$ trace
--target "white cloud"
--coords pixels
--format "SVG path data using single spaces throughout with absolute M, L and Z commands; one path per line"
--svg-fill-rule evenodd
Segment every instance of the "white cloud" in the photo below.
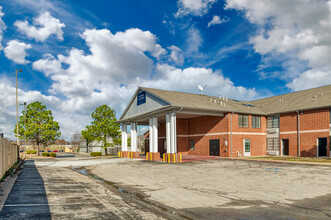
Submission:
M 183 65 L 184 61 L 184 58 L 183 53 L 181 49 L 173 45 L 167 48 L 170 50 L 170 58 L 175 64 L 179 65 Z
M 55 18 L 51 16 L 49 12 L 44 12 L 46 13 L 41 14 L 33 20 L 33 25 L 30 25 L 27 20 L 23 21 L 16 21 L 14 24 L 18 29 L 20 32 L 26 35 L 30 38 L 34 39 L 38 41 L 44 42 L 50 35 L 55 34 L 60 41 L 63 41 L 63 32 L 62 28 L 65 28 L 65 24 L 64 23 L 60 23 L 60 20 Z
M 199 30 L 194 27 L 191 27 L 187 32 L 187 36 L 186 45 L 187 47 L 185 51 L 185 55 L 188 56 L 192 56 L 197 57 L 201 56 L 200 51 L 200 47 L 201 47 L 203 43 L 203 39 Z
M 212 5 L 212 4 L 216 2 L 216 0 L 178 0 L 177 5 L 178 3 L 178 10 L 176 14 L 175 13 L 175 17 L 181 17 L 190 14 L 196 16 L 201 16 L 207 13 L 210 8 Z
M 12 40 L 8 42 L 7 45 L 4 50 L 5 56 L 9 59 L 19 64 L 24 64 L 30 62 L 25 59 L 26 55 L 27 55 L 26 50 L 31 48 L 31 46 L 30 44 L 26 44 L 22 42 L 20 42 L 16 40 Z
M 4 13 L 2 11 L 2 6 L 0 6 L 0 50 L 4 49 L 3 48 L 2 44 L 1 44 L 3 37 L 3 33 L 6 29 L 6 25 L 2 19 L 2 18 L 4 15 Z
M 44 73 L 54 81 L 50 91 L 55 95 L 64 97 L 63 101 L 57 102 L 54 113 L 60 123 L 63 137 L 70 138 L 71 134 L 84 128 L 90 121 L 90 115 L 99 105 L 106 104 L 117 110 L 118 117 L 127 105 L 129 100 L 138 86 L 143 86 L 164 89 L 192 92 L 197 92 L 197 84 L 208 84 L 208 94 L 217 96 L 221 93 L 233 98 L 251 99 L 257 96 L 255 89 L 249 89 L 234 85 L 231 80 L 223 76 L 221 72 L 203 68 L 189 68 L 181 69 L 161 62 L 156 59 L 165 54 L 165 49 L 156 43 L 157 39 L 152 33 L 142 31 L 138 29 L 131 29 L 113 34 L 108 29 L 98 30 L 92 29 L 84 32 L 81 36 L 90 50 L 89 54 L 75 48 L 71 49 L 68 55 L 60 55 L 54 56 L 47 53 L 44 58 L 33 63 L 33 68 Z M 183 58 L 179 47 L 169 46 L 170 56 L 174 63 L 181 64 Z
M 237 0 L 227 0 L 226 5 L 226 9 L 234 9 L 243 11 L 248 20 L 252 23 L 258 25 L 259 29 L 257 35 L 251 37 L 250 41 L 254 46 L 255 51 L 263 56 L 271 56 L 275 59 L 280 59 L 277 57 L 287 57 L 293 59 L 293 63 L 298 64 L 300 63 L 304 66 L 297 66 L 296 70 L 289 66 L 284 69 L 284 80 L 291 81 L 286 85 L 293 90 L 298 90 L 329 84 L 331 73 L 331 5 L 331 1 L 298 0 L 286 1 L 260 0 L 245 1 Z M 321 80 L 323 76 L 325 80 Z M 299 70 L 302 73 L 298 74 Z
M 0 89 L 1 93 L 0 100 L 0 132 L 5 134 L 5 136 L 14 139 L 13 131 L 15 127 L 16 121 L 16 88 L 13 82 L 4 76 L 2 74 L 0 77 Z M 18 89 L 18 95 L 19 103 L 27 102 L 28 104 L 36 101 L 40 101 L 48 107 L 48 108 L 53 110 L 55 106 L 59 103 L 60 99 L 53 96 L 46 96 L 42 94 L 38 91 L 25 91 L 21 89 Z M 19 105 L 19 113 L 24 109 Z M 57 118 L 54 119 L 57 120 Z M 20 86 L 20 81 L 19 84 Z
M 222 18 L 222 19 L 218 16 L 216 15 L 215 14 L 210 22 L 208 22 L 208 28 L 213 25 L 221 24 L 224 23 L 229 22 L 229 18 Z

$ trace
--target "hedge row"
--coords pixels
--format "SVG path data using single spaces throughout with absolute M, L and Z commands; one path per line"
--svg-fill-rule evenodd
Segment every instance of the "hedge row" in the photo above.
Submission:
M 35 150 L 28 150 L 27 149 L 26 154 L 36 154 L 37 151 Z
M 90 156 L 94 157 L 98 156 L 102 156 L 102 152 L 92 152 L 91 151 Z
M 44 152 L 43 151 L 42 156 L 46 156 L 49 157 L 47 156 L 51 157 L 55 157 L 58 155 L 55 153 L 50 153 Z

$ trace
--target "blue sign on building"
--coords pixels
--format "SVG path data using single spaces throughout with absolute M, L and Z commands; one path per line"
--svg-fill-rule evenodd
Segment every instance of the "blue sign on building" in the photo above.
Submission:
M 140 105 L 146 103 L 146 93 L 147 92 L 143 91 L 137 94 L 137 105 Z

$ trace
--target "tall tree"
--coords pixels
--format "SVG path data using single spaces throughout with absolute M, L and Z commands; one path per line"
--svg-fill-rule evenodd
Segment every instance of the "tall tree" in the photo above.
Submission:
M 119 130 L 120 128 L 119 124 L 117 123 L 116 114 L 115 110 L 106 105 L 102 105 L 97 108 L 96 109 L 91 115 L 93 120 L 92 123 L 92 127 L 93 133 L 95 137 L 95 141 L 102 142 L 104 150 L 106 155 L 108 154 L 107 147 L 112 147 L 114 146 L 114 140 L 119 138 L 120 134 Z M 110 137 L 113 141 L 112 142 L 108 142 Z
M 88 125 L 90 126 L 86 126 L 86 129 L 81 131 L 82 138 L 86 141 L 86 152 L 88 153 L 89 144 L 92 143 L 95 139 L 93 132 L 92 126 Z
M 58 122 L 54 121 L 51 110 L 47 110 L 47 107 L 40 102 L 36 101 L 28 105 L 22 116 L 20 116 L 19 125 L 19 137 L 22 141 L 25 138 L 36 143 L 37 147 L 37 155 L 39 155 L 39 145 L 41 144 L 46 145 L 53 142 L 58 139 L 61 134 L 60 129 Z M 16 135 L 16 129 L 14 129 L 15 137 Z

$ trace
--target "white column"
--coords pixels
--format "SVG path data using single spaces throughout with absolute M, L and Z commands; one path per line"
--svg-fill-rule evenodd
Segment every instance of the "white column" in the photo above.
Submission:
M 149 120 L 149 152 L 153 152 L 153 120 L 151 117 Z
M 153 151 L 154 153 L 158 152 L 158 121 L 156 117 L 155 117 L 151 120 L 153 120 Z
M 131 125 L 131 150 L 132 152 L 136 152 L 137 150 L 137 124 L 136 122 L 132 122 Z
M 125 137 L 123 136 L 125 136 L 124 131 L 124 125 L 122 122 L 121 127 L 121 141 L 122 139 L 121 143 L 122 151 L 125 151 L 125 146 L 124 148 L 125 142 L 124 144 L 125 140 L 124 142 Z
M 170 116 L 171 118 L 170 114 L 166 114 L 166 145 L 167 153 L 171 153 L 171 128 L 170 123 L 171 125 L 170 121 L 171 123 Z
M 171 113 L 170 116 L 170 135 L 171 143 L 170 147 L 171 149 L 171 153 L 177 153 L 177 143 L 176 138 L 177 140 L 176 133 L 176 115 L 175 113 Z
M 123 124 L 123 137 L 124 139 L 122 143 L 123 145 L 124 150 L 122 151 L 128 151 L 127 140 L 127 125 L 125 124 Z

